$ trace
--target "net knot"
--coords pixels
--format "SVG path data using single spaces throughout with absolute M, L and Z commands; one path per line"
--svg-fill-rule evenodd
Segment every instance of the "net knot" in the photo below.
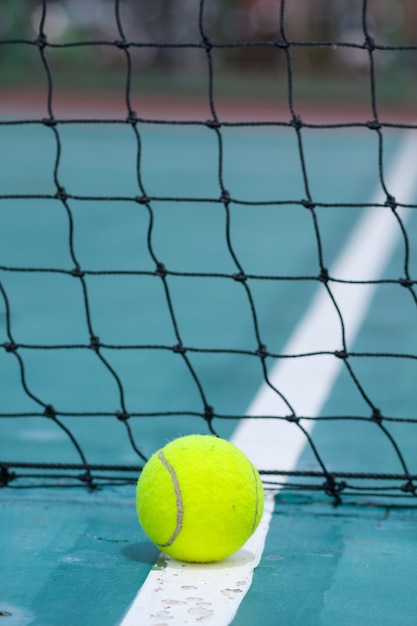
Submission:
M 93 350 L 98 351 L 100 347 L 100 340 L 98 336 L 93 336 L 95 335 L 91 336 L 90 343 L 89 347 Z
M 300 129 L 303 127 L 303 123 L 301 117 L 297 115 L 294 115 L 290 123 L 296 130 Z
M 369 129 L 374 130 L 380 130 L 381 126 L 381 125 L 378 120 L 372 120 L 367 122 L 366 121 L 366 125 Z
M 386 199 L 385 203 L 385 206 L 389 207 L 393 210 L 397 209 L 397 205 L 395 197 L 389 194 Z
M 18 347 L 14 342 L 9 342 L 4 344 L 4 349 L 5 347 L 6 352 L 13 353 L 17 351 Z
M 155 271 L 155 274 L 158 276 L 163 278 L 166 277 L 166 276 L 168 272 L 164 264 L 162 263 L 157 263 L 157 267 Z
M 46 33 L 39 33 L 39 34 L 36 40 L 35 39 L 35 43 L 40 49 L 44 49 L 47 44 L 47 36 L 44 34 Z
M 84 271 L 78 266 L 77 266 L 70 272 L 72 276 L 81 278 L 82 277 L 84 276 Z
M 140 204 L 147 204 L 150 202 L 150 198 L 145 195 L 141 196 L 137 196 L 135 197 L 135 201 Z
M 401 486 L 401 490 L 404 492 L 409 493 L 416 495 L 417 491 L 417 489 L 414 485 L 411 479 L 411 477 L 405 484 Z
M 230 194 L 228 191 L 224 190 L 223 191 L 221 195 L 220 200 L 222 203 L 227 204 L 230 202 Z
M 336 350 L 334 353 L 334 355 L 338 358 L 343 359 L 341 360 L 346 360 L 348 357 L 348 353 L 344 350 Z
M 375 42 L 373 37 L 369 35 L 367 35 L 364 44 L 364 48 L 365 48 L 370 51 L 373 51 L 375 48 Z
M 337 505 L 341 504 L 342 500 L 341 499 L 340 494 L 346 487 L 346 482 L 343 481 L 337 482 L 332 474 L 327 475 L 325 483 L 323 485 L 323 489 L 326 494 L 334 498 L 334 503 L 337 507 Z
M 116 40 L 115 42 L 114 40 L 114 45 L 120 49 L 128 49 L 130 45 L 126 40 Z
M 327 269 L 328 268 L 322 268 L 318 278 L 321 282 L 327 284 L 329 280 L 329 273 Z
M 400 285 L 406 288 L 408 288 L 412 287 L 413 283 L 413 282 L 411 279 L 407 278 L 400 278 L 398 282 L 399 282 Z
M 127 422 L 130 416 L 126 411 L 116 411 L 116 415 L 117 419 L 123 422 Z
M 17 475 L 13 472 L 10 472 L 9 468 L 8 467 L 5 463 L 0 463 L 0 486 L 3 487 L 7 486 L 15 477 Z
M 205 405 L 204 414 L 204 418 L 209 422 L 211 422 L 214 416 L 214 410 L 212 406 L 210 405 Z
M 273 43 L 274 46 L 281 49 L 285 49 L 289 48 L 289 44 L 287 41 L 278 39 L 279 40 L 275 40 Z
M 238 282 L 244 282 L 247 280 L 247 276 L 242 272 L 238 272 L 240 273 L 233 274 L 233 279 Z
M 307 199 L 308 200 L 302 200 L 301 203 L 304 208 L 311 210 L 313 210 L 315 207 L 316 206 L 311 200 Z
M 383 420 L 383 417 L 379 408 L 374 408 L 373 411 L 371 418 L 371 420 L 378 424 L 381 424 Z
M 206 126 L 211 129 L 217 129 L 221 127 L 221 126 L 220 122 L 216 119 L 210 119 L 206 121 Z
M 48 404 L 47 406 L 46 404 L 43 414 L 44 416 L 49 418 L 54 419 L 56 416 L 56 411 L 52 405 Z
M 285 417 L 286 421 L 297 424 L 299 423 L 300 419 L 297 415 L 293 414 L 292 414 Z
M 133 125 L 135 125 L 138 121 L 138 119 L 136 111 L 130 109 L 127 118 L 127 122 Z
M 212 50 L 213 46 L 213 45 L 210 40 L 206 37 L 203 37 L 201 44 L 202 47 L 208 52 Z
M 175 353 L 184 354 L 186 353 L 186 348 L 180 343 L 179 343 L 173 347 L 173 350 Z
M 87 468 L 86 472 L 78 476 L 78 477 L 80 481 L 85 483 L 89 485 L 90 490 L 94 490 L 96 487 L 93 482 L 93 478 L 89 470 Z
M 68 197 L 66 191 L 64 187 L 58 187 L 55 197 L 58 199 L 62 200 L 66 200 Z
M 42 123 L 46 126 L 51 127 L 55 127 L 57 123 L 54 117 L 52 115 L 48 118 L 44 118 L 42 119 Z
M 268 354 L 266 346 L 264 344 L 260 344 L 255 354 L 261 358 L 264 358 L 269 355 Z

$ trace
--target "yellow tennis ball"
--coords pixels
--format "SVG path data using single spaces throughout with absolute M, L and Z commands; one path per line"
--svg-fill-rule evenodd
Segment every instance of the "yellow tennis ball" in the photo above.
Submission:
M 258 525 L 263 512 L 264 499 L 262 484 L 258 472 L 242 451 L 228 441 L 209 435 L 190 435 L 176 439 L 154 454 L 146 464 L 138 480 L 136 495 L 138 518 L 145 532 L 160 550 L 179 560 L 194 562 L 216 562 L 237 551 L 252 534 Z

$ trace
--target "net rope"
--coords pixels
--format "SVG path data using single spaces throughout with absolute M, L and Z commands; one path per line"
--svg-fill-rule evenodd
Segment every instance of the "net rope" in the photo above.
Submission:
M 393 426 L 403 423 L 417 426 L 417 418 L 388 415 L 373 401 L 352 360 L 379 359 L 391 360 L 395 369 L 397 362 L 406 360 L 417 363 L 417 353 L 352 351 L 345 338 L 343 311 L 331 291 L 336 283 L 390 285 L 406 291 L 417 310 L 416 281 L 411 272 L 412 241 L 399 212 L 399 208 L 416 209 L 417 204 L 401 204 L 390 191 L 386 182 L 384 151 L 386 130 L 416 130 L 417 126 L 409 121 L 386 122 L 380 119 L 377 95 L 375 55 L 383 50 L 394 51 L 399 55 L 417 51 L 417 45 L 384 45 L 370 33 L 368 1 L 361 2 L 362 41 L 298 41 L 287 37 L 286 16 L 291 0 L 275 2 L 276 36 L 275 40 L 219 41 L 211 34 L 205 18 L 210 0 L 200 0 L 198 22 L 199 40 L 184 43 L 134 40 L 127 36 L 123 14 L 123 0 L 114 1 L 114 18 L 118 33 L 117 40 L 52 42 L 45 27 L 50 3 L 43 0 L 36 39 L 0 39 L 0 52 L 6 48 L 30 48 L 38 57 L 47 85 L 45 92 L 47 116 L 25 119 L 1 118 L 0 128 L 24 125 L 47 128 L 54 140 L 55 154 L 51 173 L 56 193 L 0 193 L 0 215 L 4 203 L 35 200 L 59 202 L 67 220 L 67 246 L 73 267 L 10 266 L 0 262 L 0 298 L 3 302 L 4 323 L 0 328 L 0 348 L 19 371 L 20 389 L 38 408 L 36 412 L 0 411 L 0 423 L 37 418 L 53 422 L 69 441 L 77 458 L 74 463 L 56 463 L 0 459 L 0 485 L 12 488 L 44 485 L 79 486 L 121 485 L 134 482 L 147 457 L 143 444 L 146 432 L 139 439 L 132 424 L 144 418 L 191 416 L 200 426 L 205 422 L 207 432 L 217 434 L 217 425 L 223 420 L 246 419 L 241 413 L 226 415 L 216 409 L 194 362 L 194 356 L 238 354 L 259 362 L 263 382 L 272 387 L 268 374 L 269 364 L 276 359 L 304 359 L 319 355 L 328 355 L 340 360 L 368 410 L 362 415 L 337 414 L 328 416 L 297 415 L 283 389 L 275 389 L 287 407 L 285 414 L 274 416 L 279 420 L 286 420 L 304 433 L 309 448 L 315 458 L 319 470 L 284 472 L 279 466 L 273 471 L 260 470 L 266 483 L 277 485 L 282 477 L 286 489 L 323 491 L 339 501 L 344 494 L 383 493 L 395 498 L 417 496 L 417 475 L 413 474 L 395 436 Z M 327 266 L 318 211 L 324 207 L 361 209 L 374 205 L 392 214 L 393 227 L 401 230 L 403 256 L 401 277 L 375 280 L 343 280 L 332 276 Z M 270 350 L 264 341 L 252 285 L 264 281 L 290 281 L 301 286 L 305 283 L 324 286 L 340 320 L 342 347 L 333 351 L 325 350 L 312 354 L 283 354 Z M 310 215 L 319 271 L 308 275 L 283 275 L 277 272 L 266 275 L 247 273 L 233 242 L 232 208 L 244 206 L 255 209 L 265 206 L 301 207 Z M 294 84 L 293 53 L 299 48 L 360 51 L 367 55 L 368 73 L 367 86 L 372 118 L 360 121 L 304 121 L 298 110 Z M 160 120 L 142 116 L 134 110 L 132 102 L 132 50 L 146 48 L 163 49 L 167 55 L 174 50 L 196 49 L 203 52 L 206 60 L 207 94 L 210 116 L 208 120 L 182 119 Z M 267 200 L 251 200 L 235 197 L 229 190 L 224 165 L 225 128 L 247 128 L 289 129 L 295 135 L 303 184 L 298 200 L 278 197 Z M 364 129 L 377 138 L 377 154 L 379 183 L 386 197 L 384 204 L 365 202 L 323 202 L 313 193 L 304 146 L 305 129 Z M 130 130 L 136 153 L 137 194 L 133 196 L 79 195 L 61 182 L 62 129 L 77 124 L 94 124 L 124 125 Z M 149 194 L 142 165 L 142 130 L 148 126 L 157 126 L 163 129 L 174 125 L 178 128 L 193 127 L 205 129 L 215 135 L 217 146 L 217 179 L 219 192 L 217 197 L 161 196 Z M 116 276 L 147 277 L 162 284 L 166 307 L 176 340 L 174 345 L 112 344 L 97 332 L 90 300 L 89 278 Z M 216 98 L 216 56 L 226 51 L 256 48 L 279 50 L 285 57 L 288 116 L 268 121 L 243 119 L 224 121 L 219 113 Z M 81 290 L 83 314 L 90 341 L 63 345 L 21 342 L 15 327 L 14 306 L 3 277 L 25 274 L 66 276 L 78 281 Z M 124 88 L 125 116 L 121 118 L 57 118 L 54 109 L 56 75 L 51 60 L 56 52 L 87 47 L 117 49 L 124 59 Z M 189 345 L 183 339 L 183 329 L 177 315 L 171 280 L 179 277 L 183 279 L 214 279 L 239 285 L 246 301 L 256 340 L 253 350 L 204 346 L 204 334 L 200 345 Z M 118 270 L 90 269 L 79 261 L 74 233 L 75 220 L 73 201 L 84 203 L 132 203 L 147 214 L 148 223 L 146 245 L 155 269 Z M 195 272 L 191 266 L 187 272 L 174 271 L 160 256 L 154 238 L 155 204 L 168 203 L 210 203 L 222 207 L 224 214 L 224 239 L 235 268 L 233 272 Z M 117 410 L 68 412 L 34 391 L 28 379 L 28 354 L 34 351 L 76 351 L 93 354 L 118 388 L 119 405 Z M 173 355 L 183 363 L 198 393 L 199 405 L 193 410 L 148 412 L 130 405 L 126 398 L 123 375 L 112 361 L 112 352 L 156 350 Z M 398 462 L 399 471 L 395 473 L 334 472 L 330 470 L 315 443 L 315 435 L 304 428 L 306 420 L 337 422 L 348 420 L 369 423 L 385 437 Z M 126 437 L 138 460 L 133 464 L 112 464 L 111 458 L 97 464 L 90 461 L 89 452 L 77 438 L 70 420 L 90 417 L 117 420 L 125 430 Z

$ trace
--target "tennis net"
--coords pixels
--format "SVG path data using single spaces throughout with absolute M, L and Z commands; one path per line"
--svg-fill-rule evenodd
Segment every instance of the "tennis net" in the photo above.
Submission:
M 308 457 L 298 470 L 259 467 L 267 485 L 288 489 L 324 491 L 338 501 L 345 495 L 381 494 L 393 497 L 416 497 L 417 470 L 412 435 L 417 424 L 415 382 L 417 362 L 415 240 L 410 224 L 417 206 L 413 197 L 404 199 L 390 188 L 389 165 L 401 132 L 414 136 L 417 126 L 408 112 L 414 95 L 409 79 L 417 46 L 406 31 L 415 10 L 409 3 L 360 1 L 353 3 L 275 1 L 176 3 L 175 14 L 165 2 L 128 2 L 90 3 L 90 24 L 80 2 L 51 3 L 26 2 L 31 24 L 21 25 L 10 7 L 0 37 L 4 91 L 0 129 L 4 162 L 0 203 L 2 242 L 0 253 L 1 432 L 0 485 L 9 487 L 118 485 L 133 482 L 151 451 L 150 440 L 198 431 L 226 436 L 242 421 L 264 417 L 287 423 L 304 436 Z M 345 234 L 367 208 L 382 214 L 398 237 L 394 263 L 379 277 L 333 274 L 331 266 Z M 270 374 L 275 362 L 323 362 L 322 358 L 340 363 L 342 380 L 354 401 L 332 401 L 319 414 L 300 414 L 285 388 L 277 388 Z M 337 344 L 286 353 L 282 337 L 318 290 L 324 297 L 337 326 Z M 337 296 L 340 285 L 355 294 L 368 287 L 382 294 L 368 342 L 349 342 L 345 307 Z M 276 395 L 280 407 L 274 414 L 248 416 L 244 404 L 262 384 Z M 357 189 L 351 194 L 352 179 L 334 196 L 332 160 L 341 152 L 356 164 Z M 356 471 L 356 457 L 378 446 L 392 460 L 383 468 Z M 325 432 L 350 447 L 343 468 L 317 441 Z M 315 163 L 312 136 L 325 154 L 325 163 Z M 274 340 L 267 324 L 273 315 L 280 339 Z M 384 317 L 385 302 L 397 302 Z M 297 380 L 301 396 L 308 380 Z

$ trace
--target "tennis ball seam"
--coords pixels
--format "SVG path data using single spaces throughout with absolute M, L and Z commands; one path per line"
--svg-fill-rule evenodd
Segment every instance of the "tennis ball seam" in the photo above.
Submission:
M 184 513 L 184 509 L 182 499 L 181 492 L 177 476 L 174 469 L 168 461 L 161 450 L 158 454 L 158 458 L 170 474 L 173 484 L 175 493 L 177 514 L 176 515 L 176 526 L 171 536 L 165 544 L 157 544 L 162 548 L 170 547 L 178 536 L 182 529 Z
M 252 470 L 255 486 L 255 513 L 254 517 L 251 531 L 251 535 L 252 535 L 256 528 L 258 524 L 257 522 L 258 518 L 259 502 L 259 487 L 257 477 L 257 471 L 254 466 L 252 466 Z

